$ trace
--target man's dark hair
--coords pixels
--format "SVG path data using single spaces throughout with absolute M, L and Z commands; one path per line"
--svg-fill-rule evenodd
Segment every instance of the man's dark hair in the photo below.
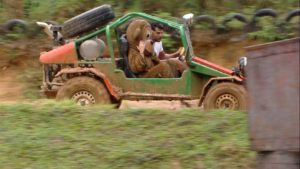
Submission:
M 154 32 L 155 30 L 155 28 L 157 28 L 161 30 L 164 30 L 164 28 L 163 24 L 156 22 L 152 23 L 151 24 L 151 28 Z

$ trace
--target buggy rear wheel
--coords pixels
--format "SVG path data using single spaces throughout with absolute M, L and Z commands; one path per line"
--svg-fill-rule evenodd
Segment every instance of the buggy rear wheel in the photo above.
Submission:
M 111 104 L 111 101 L 110 96 L 108 92 L 103 84 L 97 80 L 89 77 L 76 77 L 69 80 L 59 89 L 57 94 L 56 97 L 57 100 L 69 99 L 73 100 L 79 105 L 86 106 L 84 105 L 99 104 Z

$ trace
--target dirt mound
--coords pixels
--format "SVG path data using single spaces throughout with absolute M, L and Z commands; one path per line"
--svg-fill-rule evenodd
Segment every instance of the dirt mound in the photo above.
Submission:
M 17 70 L 17 68 L 10 65 L 5 65 L 1 67 L 0 73 L 2 77 L 1 76 L 0 85 L 0 102 L 12 101 L 16 101 L 24 99 L 22 93 L 22 87 L 23 87 L 22 83 L 18 80 L 16 79 L 16 75 L 17 75 L 23 72 L 21 70 Z
M 213 31 L 194 30 L 191 33 L 192 42 L 195 55 L 219 65 L 223 66 L 230 69 L 237 65 L 237 62 L 239 58 L 245 55 L 244 47 L 262 43 L 258 41 L 248 39 L 246 34 L 242 32 L 237 31 L 224 34 L 217 34 Z
M 38 56 L 41 50 L 46 49 L 49 44 L 45 41 L 38 42 L 34 41 L 22 40 L 18 40 L 14 41 L 8 41 L 1 44 L 0 55 L 0 72 L 1 76 L 0 83 L 0 102 L 13 101 L 18 101 L 26 99 L 23 94 L 24 89 L 26 89 L 26 85 L 20 77 L 22 76 L 26 76 L 26 70 L 35 67 L 41 67 L 38 60 Z M 43 45 L 37 45 L 39 44 L 45 44 Z M 42 82 L 36 82 L 40 84 Z

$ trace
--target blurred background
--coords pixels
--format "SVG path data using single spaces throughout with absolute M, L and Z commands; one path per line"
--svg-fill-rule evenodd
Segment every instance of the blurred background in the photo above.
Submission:
M 206 169 L 248 169 L 255 168 L 256 158 L 256 153 L 251 150 L 248 132 L 247 113 L 221 110 L 202 114 L 198 109 L 161 110 L 143 109 L 129 109 L 121 110 L 110 107 L 82 107 L 76 106 L 71 102 L 58 102 L 43 100 L 39 92 L 43 76 L 42 66 L 39 62 L 40 52 L 52 50 L 53 42 L 47 36 L 34 22 L 39 21 L 47 21 L 52 23 L 61 24 L 73 17 L 94 7 L 106 4 L 111 4 L 116 15 L 116 19 L 129 12 L 143 12 L 163 18 L 176 21 L 180 19 L 185 13 L 194 13 L 195 17 L 194 23 L 190 28 L 191 38 L 196 56 L 203 58 L 230 69 L 237 65 L 238 58 L 245 54 L 244 47 L 269 42 L 286 39 L 299 36 L 299 0 L 150 0 L 4 0 L 0 0 L 0 168 L 134 168 L 155 168 L 178 169 L 185 168 Z M 167 35 L 164 39 L 164 46 L 167 51 L 174 51 L 174 39 Z M 158 108 L 158 104 L 152 107 Z
M 42 78 L 42 66 L 38 61 L 40 52 L 51 50 L 52 46 L 52 42 L 46 35 L 35 23 L 37 21 L 45 21 L 62 24 L 67 20 L 94 7 L 104 4 L 111 4 L 118 19 L 126 13 L 136 11 L 143 12 L 166 19 L 173 20 L 177 20 L 187 13 L 194 13 L 195 17 L 195 21 L 191 28 L 191 37 L 193 44 L 195 54 L 198 56 L 230 69 L 237 64 L 238 58 L 244 55 L 244 47 L 251 45 L 274 41 L 299 36 L 299 0 L 188 0 L 184 1 L 178 0 L 166 1 L 168 0 L 125 0 L 123 1 L 113 0 L 44 0 L 0 0 L 0 71 L 1 76 L 0 85 L 0 101 L 12 101 L 20 99 L 33 99 L 42 97 L 38 93 Z M 167 51 L 177 50 L 172 48 L 174 41 L 169 38 L 164 38 L 164 46 Z

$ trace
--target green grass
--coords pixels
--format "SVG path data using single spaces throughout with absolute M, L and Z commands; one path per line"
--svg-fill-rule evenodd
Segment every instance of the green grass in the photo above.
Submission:
M 204 168 L 209 169 L 220 168 L 224 169 L 247 168 L 254 168 L 255 153 L 250 151 L 247 130 L 246 114 L 241 112 L 220 111 L 208 112 L 201 112 L 195 109 L 187 109 L 179 111 L 161 110 L 119 110 L 106 107 L 78 107 L 69 102 L 58 103 L 46 101 L 38 101 L 40 102 L 28 103 L 0 104 L 0 169 L 21 169 L 28 168 L 33 169 L 56 168 L 61 169 L 104 168 L 111 169 L 128 168 L 132 169 L 159 168 L 174 169 L 187 168 Z

